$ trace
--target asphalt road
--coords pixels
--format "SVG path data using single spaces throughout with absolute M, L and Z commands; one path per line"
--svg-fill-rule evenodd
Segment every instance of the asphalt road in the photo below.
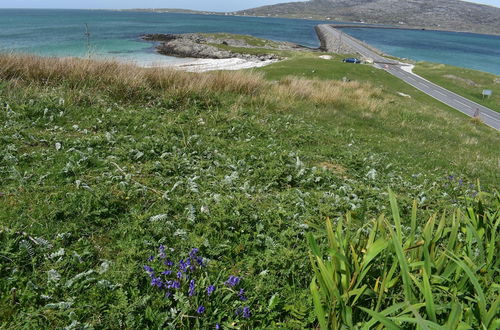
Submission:
M 337 30 L 330 26 L 328 30 L 337 37 L 341 36 L 342 42 L 346 43 L 364 57 L 373 59 L 376 67 L 380 68 L 397 77 L 419 90 L 447 105 L 471 117 L 475 116 L 479 114 L 480 119 L 487 125 L 497 130 L 500 130 L 500 113 L 494 111 L 437 85 L 413 73 L 408 72 L 402 69 L 406 64 L 390 59 L 384 57 L 380 55 L 366 46 L 360 41 L 348 35 Z

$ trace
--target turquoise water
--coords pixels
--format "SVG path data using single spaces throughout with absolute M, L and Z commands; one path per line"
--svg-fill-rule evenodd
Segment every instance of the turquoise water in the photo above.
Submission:
M 75 56 L 82 57 L 88 54 L 98 57 L 112 57 L 121 60 L 129 60 L 141 62 L 183 61 L 184 60 L 155 54 L 153 43 L 140 40 L 140 35 L 147 33 L 225 32 L 252 35 L 273 40 L 290 41 L 316 48 L 319 44 L 313 27 L 323 22 L 273 18 L 259 18 L 169 13 L 148 13 L 118 12 L 99 10 L 32 10 L 0 9 L 0 52 L 14 52 L 33 53 L 45 56 Z M 86 29 L 85 24 L 88 24 L 90 35 L 90 50 L 87 46 Z
M 466 33 L 462 33 L 438 31 L 407 30 L 374 29 L 358 28 L 341 29 L 347 33 L 374 46 L 386 53 L 397 57 L 408 58 L 419 61 L 427 61 L 447 64 L 484 71 L 500 75 L 500 36 L 496 36 Z
M 82 57 L 90 54 L 97 57 L 113 57 L 118 59 L 142 62 L 185 61 L 185 60 L 159 55 L 154 52 L 154 44 L 140 40 L 139 36 L 146 33 L 224 32 L 251 35 L 272 40 L 289 41 L 312 47 L 318 47 L 319 43 L 313 26 L 326 22 L 308 20 L 185 14 L 167 13 L 148 13 L 118 12 L 98 10 L 32 10 L 0 9 L 0 52 L 16 52 L 33 53 L 45 56 L 77 56 Z M 345 31 L 367 42 L 389 54 L 397 56 L 449 64 L 500 74 L 500 37 L 473 34 L 419 31 L 361 29 L 350 29 Z M 85 24 L 88 24 L 90 35 L 90 48 L 85 37 Z

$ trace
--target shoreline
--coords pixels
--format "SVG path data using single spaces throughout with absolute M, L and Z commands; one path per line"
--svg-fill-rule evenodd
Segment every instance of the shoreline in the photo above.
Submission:
M 185 58 L 187 62 L 174 62 L 170 63 L 166 62 L 148 62 L 132 61 L 131 63 L 144 68 L 170 68 L 190 72 L 199 72 L 218 71 L 222 70 L 233 71 L 237 70 L 257 68 L 269 65 L 277 62 L 280 60 L 270 60 L 262 61 L 248 60 L 234 57 L 236 58 L 215 59 Z
M 500 33 L 488 33 L 474 32 L 461 30 L 441 29 L 433 27 L 417 26 L 400 27 L 400 26 L 381 23 L 368 23 L 352 22 L 348 21 L 340 23 L 336 23 L 332 20 L 327 20 L 319 18 L 298 17 L 286 16 L 266 16 L 244 15 L 227 15 L 223 12 L 218 13 L 216 12 L 199 12 L 195 11 L 191 12 L 186 12 L 181 9 L 165 9 L 164 11 L 151 9 L 108 9 L 108 11 L 123 12 L 128 12 L 157 13 L 194 15 L 221 16 L 243 17 L 264 18 L 275 18 L 290 19 L 325 22 L 323 23 L 335 25 L 336 24 L 344 25 L 359 24 L 359 28 L 382 28 L 402 30 L 417 30 L 439 32 L 443 32 L 460 33 L 500 37 Z M 371 25 L 366 27 L 363 25 Z M 377 26 L 379 24 L 382 26 Z

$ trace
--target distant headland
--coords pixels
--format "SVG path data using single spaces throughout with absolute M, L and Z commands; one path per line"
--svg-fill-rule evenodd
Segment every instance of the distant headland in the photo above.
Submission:
M 193 10 L 160 8 L 154 9 L 131 9 L 122 11 L 149 12 L 161 12 L 219 15 L 295 18 L 300 19 L 309 19 L 342 22 L 349 22 L 392 25 L 396 27 L 406 28 L 425 29 L 486 34 L 500 35 L 500 8 L 492 6 L 483 5 L 457 0 L 443 0 L 430 2 L 425 0 L 404 1 L 376 0 L 313 0 L 309 1 L 285 3 L 232 12 L 197 11 Z

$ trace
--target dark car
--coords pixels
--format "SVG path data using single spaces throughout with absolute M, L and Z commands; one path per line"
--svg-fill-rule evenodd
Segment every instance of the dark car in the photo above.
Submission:
M 342 60 L 344 61 L 342 62 L 349 63 L 357 63 L 357 64 L 361 63 L 361 60 L 356 58 L 346 58 Z

